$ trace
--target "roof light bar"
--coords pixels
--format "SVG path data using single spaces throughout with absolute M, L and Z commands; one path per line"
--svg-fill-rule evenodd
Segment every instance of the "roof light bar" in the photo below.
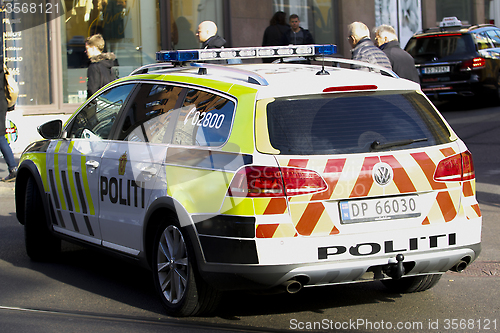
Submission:
M 156 60 L 159 62 L 188 62 L 193 61 L 216 60 L 241 59 L 263 58 L 272 57 L 301 57 L 325 55 L 332 55 L 337 53 L 337 45 L 292 45 L 290 46 L 252 47 L 238 48 L 205 49 L 195 50 L 162 51 L 156 52 Z

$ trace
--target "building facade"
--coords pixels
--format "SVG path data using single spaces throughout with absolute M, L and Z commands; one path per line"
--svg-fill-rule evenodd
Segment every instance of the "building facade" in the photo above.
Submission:
M 382 23 L 396 26 L 402 45 L 416 31 L 437 25 L 443 17 L 456 16 L 463 22 L 473 24 L 488 23 L 495 20 L 499 0 L 251 0 L 37 0 L 35 4 L 24 3 L 20 0 L 14 0 L 3 7 L 3 54 L 6 65 L 13 70 L 21 89 L 16 109 L 8 114 L 8 137 L 14 152 L 19 153 L 30 143 L 40 138 L 36 129 L 42 123 L 57 118 L 65 121 L 87 98 L 87 71 L 88 59 L 85 52 L 85 38 L 96 33 L 101 33 L 106 41 L 106 52 L 113 52 L 117 57 L 116 69 L 120 77 L 127 75 L 135 68 L 155 61 L 155 52 L 162 49 L 191 49 L 201 47 L 195 36 L 199 22 L 211 20 L 217 23 L 220 35 L 227 40 L 226 47 L 262 46 L 263 33 L 276 10 L 299 15 L 302 27 L 310 30 L 318 44 L 336 44 L 341 56 L 350 58 L 350 51 L 346 33 L 347 25 L 354 21 L 363 21 L 370 29 Z

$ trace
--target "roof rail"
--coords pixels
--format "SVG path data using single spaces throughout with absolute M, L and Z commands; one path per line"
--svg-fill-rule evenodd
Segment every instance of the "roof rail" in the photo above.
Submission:
M 219 65 L 215 64 L 203 63 L 190 63 L 191 66 L 199 68 L 198 74 L 203 75 L 207 75 L 207 69 L 213 69 L 241 75 L 248 77 L 247 82 L 254 84 L 259 84 L 257 85 L 265 86 L 269 85 L 266 79 L 260 75 L 254 72 L 237 68 L 230 66 Z
M 132 71 L 129 75 L 145 74 L 155 70 L 168 69 L 182 69 L 171 63 L 155 63 L 151 64 L 148 64 L 140 67 Z
M 354 60 L 342 58 L 338 58 L 326 57 L 324 58 L 320 58 L 316 60 L 319 62 L 323 62 L 321 61 L 336 63 L 338 68 L 339 66 L 340 68 L 339 64 L 343 64 L 354 65 L 362 67 L 364 67 L 378 71 L 379 71 L 384 75 L 389 76 L 395 78 L 399 78 L 399 76 L 393 71 L 387 68 L 382 66 L 361 61 Z

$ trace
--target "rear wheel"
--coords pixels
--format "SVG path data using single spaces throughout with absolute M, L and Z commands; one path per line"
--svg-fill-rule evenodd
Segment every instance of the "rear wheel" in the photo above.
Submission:
M 30 177 L 27 182 L 25 197 L 25 201 L 24 214 L 25 218 L 24 222 L 25 242 L 26 251 L 29 257 L 35 261 L 45 261 L 52 260 L 61 252 L 61 241 L 52 234 L 49 228 L 41 196 L 37 186 L 33 177 Z
M 442 276 L 442 274 L 428 274 L 430 275 L 414 276 L 408 277 L 404 277 L 398 280 L 393 280 L 393 279 L 381 281 L 387 289 L 388 289 L 392 292 L 403 293 L 408 293 L 419 292 L 427 290 L 431 288 L 437 284 Z
M 195 259 L 187 237 L 178 226 L 177 220 L 163 224 L 158 230 L 155 239 L 153 257 L 153 266 L 155 287 L 168 314 L 174 316 L 190 316 L 209 313 L 215 309 L 220 298 L 220 293 L 208 285 L 202 279 L 195 271 Z

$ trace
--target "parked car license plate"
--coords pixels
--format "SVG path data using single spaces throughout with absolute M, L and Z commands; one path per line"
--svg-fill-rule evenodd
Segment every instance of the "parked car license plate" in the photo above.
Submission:
M 450 66 L 433 66 L 431 67 L 423 67 L 422 69 L 422 73 L 425 74 L 435 74 L 446 73 L 450 72 Z
M 418 197 L 417 195 L 399 197 L 358 200 L 340 201 L 341 223 L 345 224 L 380 221 L 398 219 L 402 219 L 419 217 L 421 214 L 421 210 Z

